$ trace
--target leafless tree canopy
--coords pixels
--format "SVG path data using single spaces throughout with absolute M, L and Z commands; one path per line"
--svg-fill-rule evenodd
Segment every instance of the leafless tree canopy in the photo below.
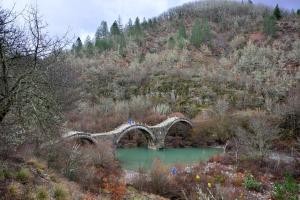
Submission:
M 8 129 L 7 124 L 18 124 L 23 129 L 32 125 L 38 125 L 42 132 L 47 129 L 47 124 L 55 124 L 58 120 L 56 109 L 56 104 L 54 96 L 51 92 L 52 85 L 49 82 L 49 74 L 50 68 L 58 59 L 67 43 L 65 39 L 51 38 L 47 35 L 46 29 L 46 25 L 41 19 L 38 12 L 34 7 L 20 13 L 16 13 L 12 10 L 6 10 L 0 7 L 0 98 L 0 120 L 1 138 L 8 135 Z M 20 20 L 24 25 L 20 26 Z

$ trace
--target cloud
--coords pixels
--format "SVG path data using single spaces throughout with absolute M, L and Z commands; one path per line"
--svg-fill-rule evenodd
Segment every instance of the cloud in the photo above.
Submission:
M 170 8 L 176 6 L 189 2 L 191 0 L 0 0 L 0 4 L 6 8 L 12 8 L 15 2 L 16 6 L 15 9 L 20 11 L 27 5 L 38 5 L 39 10 L 42 15 L 44 20 L 48 23 L 50 35 L 62 35 L 67 31 L 69 31 L 70 35 L 85 37 L 88 35 L 93 36 L 95 31 L 100 24 L 101 20 L 106 20 L 110 26 L 120 15 L 122 18 L 123 25 L 127 23 L 129 18 L 133 20 L 138 16 L 142 21 L 143 17 L 150 18 L 158 15 Z M 252 0 L 256 3 L 261 2 L 273 5 L 276 1 L 281 5 L 285 5 L 289 8 L 296 5 L 300 9 L 299 0 Z

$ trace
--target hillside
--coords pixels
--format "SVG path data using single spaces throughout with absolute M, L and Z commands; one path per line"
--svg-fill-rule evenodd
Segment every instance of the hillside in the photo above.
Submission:
M 17 15 L 0 8 L 0 63 L 1 69 L 0 106 L 0 199 L 81 199 L 85 200 L 104 199 L 216 199 L 299 199 L 300 163 L 300 15 L 290 11 L 253 4 L 230 1 L 203 1 L 189 3 L 171 9 L 154 18 L 141 21 L 138 18 L 123 25 L 118 19 L 109 28 L 104 20 L 97 29 L 93 40 L 89 35 L 84 42 L 78 37 L 70 50 L 67 42 L 47 37 L 36 10 L 28 12 L 29 28 L 24 30 L 16 24 Z M 163 141 L 168 148 L 185 148 L 222 147 L 223 153 L 212 157 L 208 161 L 198 162 L 188 169 L 183 165 L 176 165 L 178 172 L 170 175 L 170 169 L 160 160 L 153 162 L 151 170 L 140 169 L 132 174 L 122 168 L 122 164 L 116 157 L 117 148 L 144 147 L 150 141 L 138 131 L 128 132 L 117 145 L 103 139 L 93 146 L 85 140 L 68 141 L 61 138 L 66 132 L 74 130 L 90 133 L 99 133 L 112 130 L 124 123 L 136 122 L 151 125 L 155 125 L 172 116 L 187 117 L 193 122 L 193 129 L 188 129 L 183 125 L 174 126 Z

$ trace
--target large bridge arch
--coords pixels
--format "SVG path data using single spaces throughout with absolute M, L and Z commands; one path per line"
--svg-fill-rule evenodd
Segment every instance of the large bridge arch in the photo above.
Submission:
M 142 125 L 133 125 L 123 130 L 122 131 L 117 137 L 115 141 L 115 144 L 118 144 L 122 137 L 124 136 L 131 131 L 136 130 L 138 130 L 142 132 L 142 134 L 144 134 L 147 140 L 148 144 L 148 145 L 154 143 L 156 140 L 156 138 L 152 131 L 148 128 Z
M 171 141 L 167 139 L 168 135 L 170 135 L 170 129 L 175 125 L 179 124 L 183 124 L 187 126 L 188 127 L 192 128 L 193 126 L 191 121 L 187 119 L 183 118 L 177 118 L 175 119 L 169 123 L 166 127 L 165 132 L 162 139 L 161 143 L 163 148 L 166 146 L 167 141 L 169 142 Z M 185 137 L 189 136 L 188 135 L 187 133 L 186 136 L 182 136 Z
M 189 126 L 191 128 L 193 127 L 192 122 L 184 118 L 178 118 L 174 120 L 168 127 L 166 131 L 165 137 L 168 135 L 169 131 L 175 124 L 182 123 Z

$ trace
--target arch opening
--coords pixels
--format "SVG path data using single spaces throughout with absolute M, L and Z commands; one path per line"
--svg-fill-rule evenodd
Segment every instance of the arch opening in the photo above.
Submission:
M 167 148 L 184 148 L 191 147 L 193 146 L 192 133 L 192 125 L 189 121 L 185 120 L 179 120 L 174 122 L 173 122 L 167 130 L 164 140 L 164 146 Z
M 116 144 L 118 148 L 127 148 L 142 147 L 146 147 L 154 141 L 154 135 L 149 130 L 141 128 L 132 128 L 122 132 L 116 141 Z

